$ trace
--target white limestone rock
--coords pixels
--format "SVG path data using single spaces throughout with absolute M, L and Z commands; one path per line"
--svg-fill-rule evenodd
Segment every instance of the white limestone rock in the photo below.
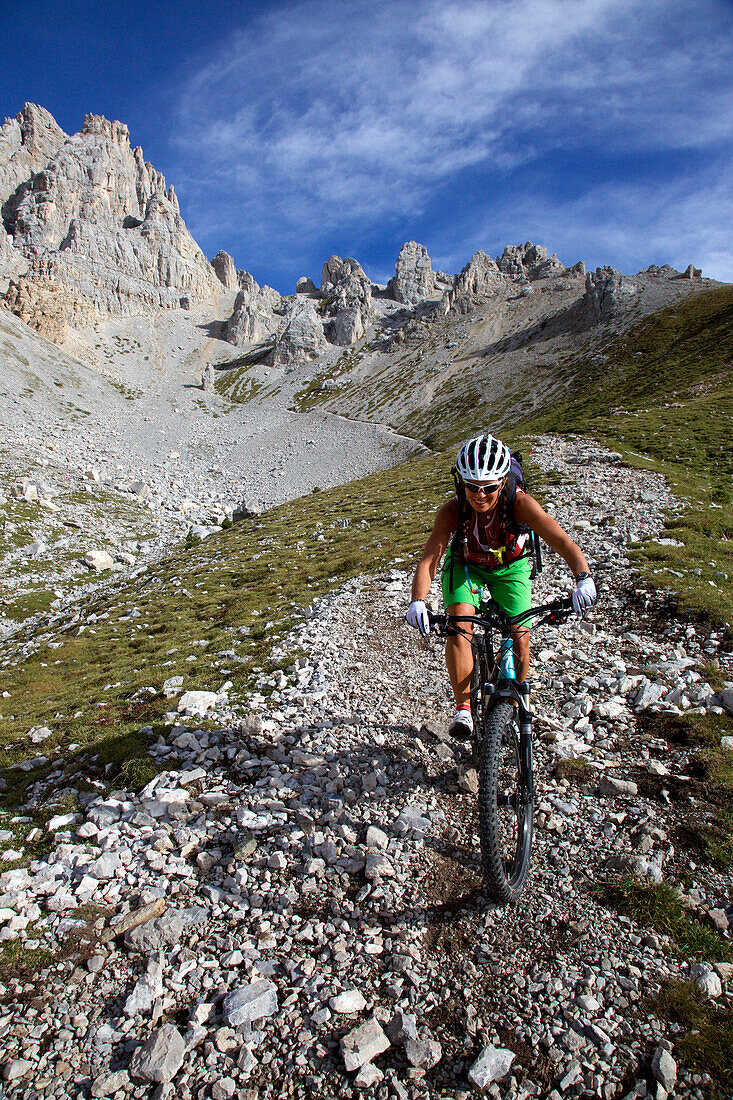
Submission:
M 27 102 L 15 117 L 6 118 L 0 129 L 0 204 L 5 202 L 20 186 L 48 163 L 67 139 L 67 135 L 57 124 L 49 112 L 39 105 Z
M 433 297 L 436 291 L 435 277 L 426 247 L 414 241 L 407 241 L 401 248 L 396 263 L 396 273 L 387 286 L 387 296 L 408 305 L 414 305 L 423 300 Z
M 565 267 L 555 254 L 549 256 L 546 247 L 527 242 L 523 245 L 510 245 L 506 246 L 503 253 L 497 260 L 497 266 L 503 273 L 518 281 L 528 280 L 532 281 L 551 277 L 565 273 Z
M 342 259 L 333 254 L 322 268 L 321 297 L 324 301 L 323 313 L 327 319 L 325 327 L 326 335 L 330 342 L 340 346 L 347 346 L 363 336 L 372 314 L 372 292 L 371 283 L 358 261 L 352 258 Z
M 127 998 L 123 1007 L 123 1011 L 126 1016 L 131 1017 L 146 1014 L 150 1012 L 156 999 L 163 995 L 163 972 L 161 964 L 157 959 L 151 958 L 148 962 L 146 973 L 137 981 L 133 990 Z
M 215 708 L 219 699 L 217 693 L 210 691 L 198 691 L 192 690 L 184 693 L 179 700 L 177 709 L 180 714 L 196 717 L 203 718 L 209 713 L 209 711 Z
M 237 274 L 237 284 L 241 287 L 235 299 L 232 315 L 224 326 L 223 336 L 228 342 L 240 347 L 259 342 L 271 336 L 282 322 L 283 300 L 276 290 L 268 286 L 260 287 L 250 273 L 240 270 Z
M 366 1007 L 366 1002 L 362 994 L 356 989 L 349 989 L 329 999 L 329 1007 L 338 1014 L 346 1015 L 362 1011 Z
M 348 1072 L 359 1069 L 368 1063 L 389 1048 L 390 1042 L 376 1018 L 372 1017 L 364 1023 L 346 1034 L 341 1040 L 341 1050 L 344 1060 L 345 1067 Z
M 47 164 L 14 192 L 4 207 L 5 220 L 16 246 L 31 263 L 26 273 L 10 281 L 5 303 L 24 321 L 56 341 L 63 337 L 65 325 L 86 325 L 101 316 L 136 315 L 179 307 L 183 295 L 191 301 L 212 301 L 222 288 L 215 272 L 185 227 L 172 186 L 167 188 L 164 177 L 145 161 L 140 147 L 131 150 L 127 126 L 92 114 L 86 116 L 81 132 L 66 139 Z
M 610 320 L 628 310 L 635 300 L 640 288 L 632 279 L 624 276 L 617 269 L 606 266 L 586 275 L 586 287 L 583 303 L 583 312 L 586 322 L 591 325 Z
M 496 262 L 484 252 L 479 249 L 456 277 L 451 288 L 445 291 L 442 301 L 443 312 L 455 311 L 464 313 L 467 306 L 471 306 L 478 300 L 493 296 L 500 292 L 507 284 L 506 276 L 501 272 Z
M 297 296 L 286 316 L 284 325 L 277 335 L 275 344 L 265 361 L 270 366 L 286 366 L 303 364 L 319 357 L 328 346 L 324 332 L 323 321 L 316 311 L 313 301 L 302 296 Z
M 213 268 L 218 278 L 225 288 L 232 289 L 238 286 L 237 270 L 233 259 L 225 250 L 220 250 L 211 262 Z
M 278 1003 L 275 985 L 268 981 L 262 980 L 249 985 L 237 988 L 228 993 L 224 999 L 222 1007 L 222 1015 L 230 1026 L 235 1027 L 274 1015 L 278 1010 Z
M 172 1080 L 183 1064 L 185 1053 L 185 1043 L 177 1028 L 171 1024 L 166 1024 L 153 1032 L 148 1041 L 134 1051 L 130 1062 L 129 1073 L 134 1080 L 143 1080 L 163 1084 Z
M 704 962 L 691 964 L 690 972 L 690 976 L 700 990 L 713 999 L 719 998 L 722 994 L 722 984 L 720 978 L 711 964 Z
M 482 1051 L 479 1057 L 471 1066 L 468 1073 L 469 1080 L 480 1094 L 487 1091 L 493 1082 L 501 1079 L 507 1075 L 515 1058 L 514 1052 L 503 1048 L 497 1048 L 489 1043 Z
M 97 572 L 111 568 L 115 565 L 114 558 L 108 552 L 99 550 L 90 550 L 85 553 L 83 560 L 84 564 L 93 571 Z

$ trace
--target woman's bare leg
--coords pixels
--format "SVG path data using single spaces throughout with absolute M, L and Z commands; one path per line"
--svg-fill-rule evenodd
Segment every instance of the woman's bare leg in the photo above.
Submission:
M 448 636 L 446 644 L 445 656 L 447 668 L 455 699 L 456 706 L 468 703 L 470 699 L 470 686 L 473 667 L 473 654 L 469 637 L 458 635 Z M 446 610 L 448 614 L 457 616 L 474 615 L 475 611 L 474 605 L 458 603 L 449 606 Z M 472 631 L 472 623 L 463 623 L 461 628 L 470 635 Z

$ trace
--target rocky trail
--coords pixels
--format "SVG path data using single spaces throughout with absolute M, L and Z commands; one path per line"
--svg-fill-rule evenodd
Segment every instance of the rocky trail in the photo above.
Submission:
M 273 656 L 285 666 L 236 707 L 215 683 L 206 699 L 169 683 L 174 707 L 167 732 L 151 750 L 163 771 L 139 793 L 106 790 L 78 796 L 84 810 L 48 822 L 54 843 L 48 856 L 0 875 L 1 937 L 19 944 L 14 968 L 2 971 L 0 1014 L 4 1096 L 15 1098 L 116 1097 L 244 1098 L 292 1096 L 465 1097 L 478 1090 L 496 1097 L 703 1097 L 707 1080 L 688 1071 L 676 1048 L 676 1025 L 657 1017 L 649 1006 L 667 978 L 691 977 L 719 1004 L 730 1003 L 733 968 L 714 957 L 690 966 L 666 935 L 638 925 L 599 900 L 595 886 L 606 875 L 626 870 L 641 882 L 671 882 L 687 874 L 686 904 L 695 919 L 731 940 L 731 880 L 680 844 L 680 824 L 703 797 L 692 750 L 659 733 L 685 711 L 723 712 L 731 686 L 718 695 L 704 677 L 705 662 L 717 657 L 728 682 L 733 676 L 719 636 L 670 616 L 662 623 L 627 567 L 626 544 L 660 531 L 664 512 L 675 505 L 659 477 L 622 467 L 617 457 L 585 441 L 547 438 L 537 443 L 532 458 L 554 474 L 554 514 L 583 545 L 599 581 L 603 599 L 588 620 L 537 630 L 533 643 L 536 719 L 537 827 L 529 887 L 512 909 L 492 906 L 482 895 L 475 815 L 475 776 L 464 747 L 445 739 L 449 695 L 439 642 L 422 642 L 403 622 L 410 582 L 409 563 L 397 561 L 389 573 L 360 577 L 319 601 Z M 535 588 L 538 601 L 569 589 L 567 568 L 553 555 Z

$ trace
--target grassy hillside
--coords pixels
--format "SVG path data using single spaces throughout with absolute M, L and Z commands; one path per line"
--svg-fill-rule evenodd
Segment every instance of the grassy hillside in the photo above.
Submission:
M 248 519 L 200 543 L 192 540 L 140 577 L 119 582 L 87 599 L 62 617 L 26 629 L 0 649 L 0 691 L 10 693 L 3 701 L 0 734 L 9 789 L 3 800 L 13 806 L 42 779 L 56 772 L 58 793 L 101 777 L 126 784 L 145 781 L 152 765 L 140 727 L 156 723 L 170 704 L 141 690 L 182 674 L 186 689 L 218 689 L 227 678 L 235 684 L 232 696 L 250 685 L 253 674 L 269 669 L 267 653 L 313 599 L 349 577 L 398 561 L 410 561 L 427 536 L 434 511 L 450 491 L 449 463 L 441 456 L 429 456 L 401 468 L 290 502 L 256 519 Z M 12 768 L 29 757 L 28 729 L 47 724 L 54 732 L 34 750 L 48 759 L 29 771 Z
M 605 360 L 590 364 L 580 360 L 566 396 L 540 416 L 522 424 L 522 430 L 588 434 L 622 453 L 630 465 L 660 471 L 686 504 L 682 513 L 668 521 L 668 537 L 683 545 L 665 547 L 652 542 L 637 549 L 634 556 L 651 585 L 674 589 L 683 609 L 707 616 L 730 631 L 733 620 L 733 286 L 702 293 L 677 307 L 657 313 L 604 348 Z
M 49 759 L 33 770 L 6 774 L 12 791 L 5 798 L 13 803 L 54 767 L 54 750 L 65 749 L 71 769 L 58 777 L 62 788 L 75 773 L 93 778 L 95 771 L 111 779 L 124 767 L 126 777 L 150 761 L 138 729 L 159 719 L 168 704 L 159 698 L 131 696 L 174 675 L 184 675 L 186 688 L 217 688 L 228 678 L 242 692 L 266 663 L 270 649 L 315 597 L 353 575 L 397 561 L 413 561 L 430 528 L 432 514 L 450 492 L 450 450 L 359 481 L 296 500 L 193 546 L 183 547 L 136 579 L 123 581 L 90 598 L 53 626 L 34 626 L 5 646 L 0 689 L 7 692 L 0 731 L 8 765 L 28 757 L 25 735 L 33 725 L 50 724 L 54 734 L 37 749 Z M 577 366 L 578 380 L 569 386 L 567 399 L 517 427 L 516 438 L 538 430 L 588 434 L 623 452 L 630 464 L 661 471 L 689 505 L 669 522 L 669 536 L 684 546 L 643 545 L 634 554 L 652 584 L 673 588 L 683 606 L 729 625 L 733 616 L 733 505 L 731 500 L 733 377 L 733 288 L 723 288 L 697 297 L 649 319 L 605 349 L 606 362 Z M 456 435 L 477 427 L 460 421 Z M 28 657 L 16 656 L 25 642 Z

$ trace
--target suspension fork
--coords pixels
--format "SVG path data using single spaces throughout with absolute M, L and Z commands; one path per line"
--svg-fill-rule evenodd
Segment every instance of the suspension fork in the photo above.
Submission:
M 519 723 L 520 731 L 519 746 L 522 778 L 521 787 L 521 796 L 525 804 L 532 804 L 534 799 L 533 753 L 532 736 L 532 715 L 530 693 L 530 684 L 526 682 L 517 686 L 518 701 L 521 700 L 519 710 Z

